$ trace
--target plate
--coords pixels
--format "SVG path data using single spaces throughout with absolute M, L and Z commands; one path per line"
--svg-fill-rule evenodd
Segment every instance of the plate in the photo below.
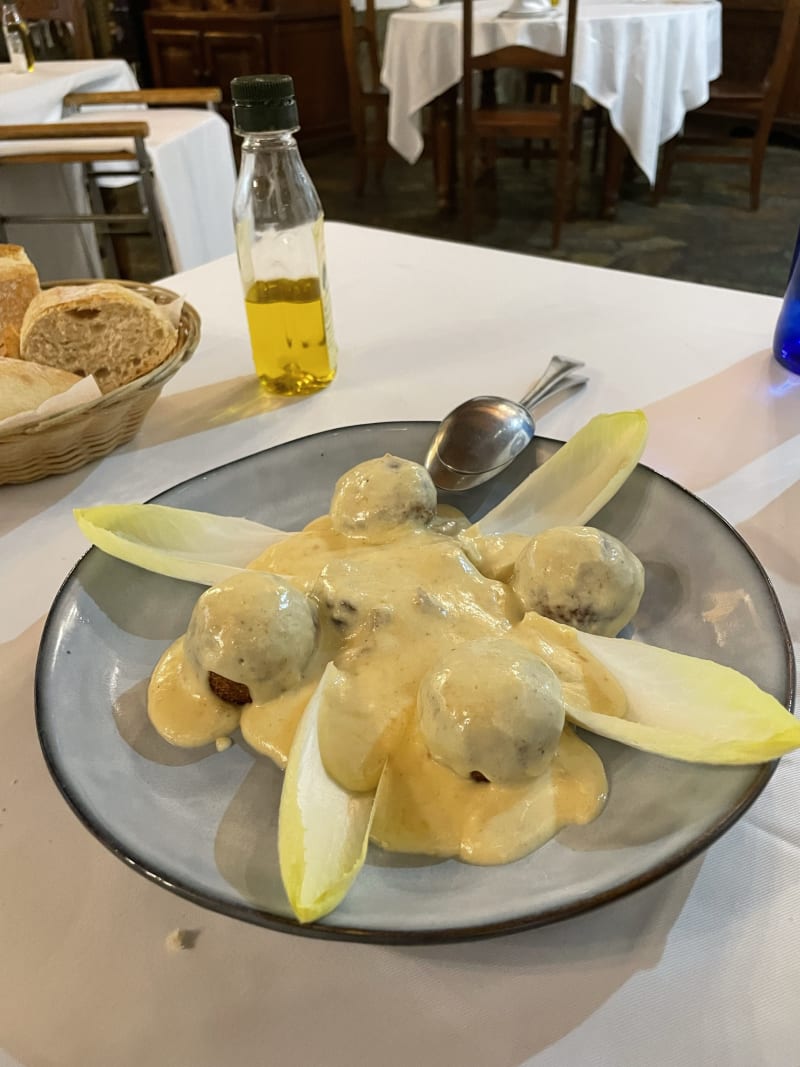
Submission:
M 47 764 L 63 796 L 96 838 L 142 875 L 204 907 L 265 926 L 315 936 L 385 942 L 436 942 L 502 934 L 567 918 L 628 894 L 673 870 L 707 847 L 737 820 L 763 789 L 775 767 L 704 767 L 665 760 L 586 734 L 603 759 L 611 785 L 608 806 L 594 824 L 570 828 L 530 856 L 506 866 L 482 868 L 371 849 L 364 868 L 340 908 L 319 923 L 301 927 L 292 916 L 279 878 L 276 835 L 282 772 L 239 742 L 226 751 L 174 749 L 159 738 L 146 719 L 146 682 L 162 650 L 185 628 L 200 587 L 148 573 L 91 549 L 67 578 L 52 607 L 43 634 L 36 674 L 36 713 L 40 741 Z M 789 707 L 793 691 L 793 658 L 785 622 L 765 572 L 741 538 L 716 513 L 670 480 L 640 465 L 619 493 L 593 521 L 622 540 L 644 561 L 647 589 L 634 624 L 634 636 L 663 647 L 713 659 L 742 671 Z M 327 510 L 335 479 L 357 462 L 389 452 L 421 461 L 434 429 L 434 423 L 388 423 L 345 428 L 301 439 L 245 458 L 181 484 L 155 499 L 169 505 L 250 517 L 291 531 Z M 558 442 L 541 437 L 499 478 L 455 499 L 476 520 L 558 447 Z
M 505 20 L 536 20 L 560 18 L 561 14 L 557 8 L 550 7 L 539 10 L 533 10 L 529 11 L 508 9 L 500 12 L 496 17 Z

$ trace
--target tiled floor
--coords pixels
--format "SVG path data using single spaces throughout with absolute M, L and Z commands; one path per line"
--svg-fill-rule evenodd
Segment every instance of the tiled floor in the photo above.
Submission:
M 676 164 L 669 193 L 657 207 L 653 206 L 649 185 L 639 172 L 626 179 L 615 222 L 599 220 L 600 175 L 589 175 L 585 165 L 577 220 L 565 225 L 560 250 L 551 252 L 550 237 L 552 164 L 534 162 L 527 173 L 518 159 L 500 159 L 495 182 L 480 189 L 475 242 L 483 245 L 636 272 L 782 295 L 800 221 L 800 143 L 795 147 L 770 146 L 765 167 L 761 208 L 755 213 L 748 211 L 748 168 L 727 165 Z M 382 190 L 371 185 L 363 198 L 354 197 L 351 184 L 351 162 L 342 152 L 306 158 L 329 218 L 454 240 L 463 239 L 459 217 L 444 217 L 435 210 L 431 162 L 424 160 L 412 168 L 396 156 L 390 161 Z
M 760 211 L 749 212 L 746 167 L 676 164 L 669 196 L 654 207 L 649 188 L 641 173 L 627 177 L 615 222 L 597 218 L 601 179 L 584 168 L 578 218 L 565 226 L 561 247 L 552 253 L 549 242 L 550 231 L 552 164 L 534 161 L 527 173 L 518 159 L 500 159 L 494 182 L 484 181 L 479 191 L 476 244 L 630 271 L 782 295 L 800 221 L 800 143 L 785 138 L 768 149 Z M 321 153 L 305 153 L 306 163 L 320 194 L 328 218 L 451 240 L 463 239 L 459 216 L 443 214 L 436 209 L 431 163 L 425 159 L 411 167 L 395 155 L 389 162 L 382 189 L 371 184 L 361 199 L 352 191 L 352 155 L 347 144 Z M 159 273 L 147 239 L 129 239 L 121 250 L 120 265 L 123 276 L 151 280 Z

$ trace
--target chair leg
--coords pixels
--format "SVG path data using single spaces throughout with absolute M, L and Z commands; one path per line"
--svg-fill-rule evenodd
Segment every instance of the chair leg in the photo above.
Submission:
M 582 112 L 577 121 L 573 134 L 574 139 L 571 148 L 571 164 L 572 168 L 570 188 L 569 218 L 573 219 L 577 216 L 578 208 L 578 198 L 580 183 L 580 175 L 582 152 L 583 130 L 583 116 Z
M 140 195 L 142 202 L 142 207 L 148 218 L 148 224 L 157 247 L 161 264 L 161 268 L 165 276 L 174 273 L 174 267 L 162 223 L 160 209 L 158 204 L 152 172 L 149 165 L 141 165 L 140 188 Z
M 767 137 L 758 137 L 752 147 L 750 162 L 750 207 L 751 211 L 758 211 L 760 204 L 760 192 L 763 167 L 767 144 Z
M 474 152 L 475 148 L 474 139 L 471 132 L 465 130 L 464 137 L 463 191 L 463 216 L 464 236 L 467 241 L 471 241 L 473 237 L 474 209 Z
M 379 144 L 376 149 L 375 164 L 375 177 L 376 183 L 380 188 L 383 183 L 383 179 L 387 156 L 384 144 Z
M 562 227 L 566 210 L 567 188 L 570 172 L 572 146 L 564 139 L 559 146 L 554 203 L 552 230 L 552 241 L 551 246 L 553 250 L 559 248 Z
M 590 166 L 592 174 L 596 173 L 598 165 L 602 136 L 605 124 L 606 112 L 599 104 L 595 104 L 593 111 L 593 124 L 592 145 Z
M 105 263 L 106 277 L 118 278 L 120 276 L 114 240 L 112 235 L 107 226 L 98 232 L 98 224 L 94 225 Z M 101 215 L 105 214 L 105 206 L 99 189 L 96 182 L 96 176 L 87 169 L 84 175 L 85 184 L 87 189 L 92 212 Z
M 358 130 L 355 135 L 354 145 L 355 153 L 353 186 L 355 195 L 359 197 L 363 196 L 365 191 L 368 173 L 367 144 L 362 130 Z
M 677 152 L 679 137 L 678 135 L 665 144 L 662 149 L 662 160 L 656 178 L 652 199 L 654 206 L 658 205 L 663 197 L 668 191 L 671 175 Z
M 376 181 L 379 186 L 382 186 L 386 163 L 388 158 L 388 117 L 385 109 L 381 109 L 377 117 L 376 144 Z

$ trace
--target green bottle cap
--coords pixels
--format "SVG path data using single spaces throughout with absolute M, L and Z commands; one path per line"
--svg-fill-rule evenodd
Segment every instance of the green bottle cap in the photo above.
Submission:
M 276 130 L 292 130 L 300 128 L 293 81 L 291 76 L 276 74 L 235 77 L 231 83 L 234 124 L 237 133 L 243 133 Z

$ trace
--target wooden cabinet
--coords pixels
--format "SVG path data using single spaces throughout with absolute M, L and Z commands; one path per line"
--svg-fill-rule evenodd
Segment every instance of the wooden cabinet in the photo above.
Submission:
M 270 70 L 268 43 L 263 34 L 258 31 L 258 26 L 249 25 L 234 29 L 209 29 L 203 34 L 204 76 L 207 81 L 226 87 L 235 76 L 264 73 Z
M 300 140 L 305 143 L 341 136 L 349 131 L 349 107 L 346 75 L 341 39 L 338 0 L 153 0 L 145 14 L 146 33 L 154 86 L 160 87 L 218 85 L 224 91 L 223 115 L 231 119 L 230 81 L 241 74 L 286 73 L 294 78 L 301 124 Z
M 199 85 L 202 81 L 202 73 L 204 69 L 202 33 L 196 29 L 175 29 L 156 27 L 148 35 L 148 45 L 151 67 L 154 83 L 157 87 L 174 88 Z
M 766 74 L 775 50 L 784 8 L 784 0 L 723 0 L 723 73 L 726 79 L 747 82 L 758 81 Z M 800 36 L 797 42 L 779 107 L 776 122 L 800 123 Z

